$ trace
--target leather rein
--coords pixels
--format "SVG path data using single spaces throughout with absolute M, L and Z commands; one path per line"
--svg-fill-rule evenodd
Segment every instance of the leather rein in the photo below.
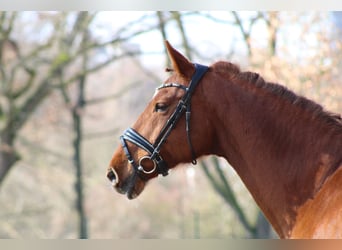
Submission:
M 131 164 L 134 170 L 134 176 L 140 176 L 140 178 L 144 179 L 144 174 L 151 174 L 156 171 L 157 173 L 164 176 L 168 175 L 169 168 L 167 164 L 160 155 L 160 149 L 184 112 L 185 112 L 187 140 L 192 154 L 192 164 L 196 164 L 196 156 L 191 142 L 190 133 L 191 100 L 191 98 L 196 87 L 208 69 L 208 67 L 200 64 L 194 64 L 195 68 L 195 71 L 190 82 L 188 87 L 177 83 L 170 83 L 164 84 L 157 88 L 157 90 L 165 88 L 174 87 L 185 90 L 185 94 L 179 102 L 176 108 L 162 129 L 159 135 L 153 144 L 132 128 L 129 128 L 119 137 L 124 151 L 129 163 Z M 149 153 L 149 155 L 141 157 L 138 163 L 134 160 L 130 152 L 126 141 L 129 141 Z M 145 159 L 151 160 L 153 163 L 153 168 L 150 170 L 144 168 L 141 163 Z

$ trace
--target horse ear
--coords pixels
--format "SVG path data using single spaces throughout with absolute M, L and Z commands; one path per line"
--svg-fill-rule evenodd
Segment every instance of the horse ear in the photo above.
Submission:
M 184 56 L 170 45 L 170 43 L 166 40 L 165 42 L 166 48 L 172 64 L 173 70 L 178 73 L 190 79 L 192 76 L 195 70 L 195 68 L 193 64 Z

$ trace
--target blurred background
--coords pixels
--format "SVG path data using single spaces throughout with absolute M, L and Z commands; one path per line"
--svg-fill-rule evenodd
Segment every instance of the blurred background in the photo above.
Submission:
M 167 178 L 158 178 L 151 181 L 139 198 L 131 201 L 113 191 L 106 177 L 106 169 L 123 130 L 132 124 L 153 95 L 155 89 L 167 76 L 164 70 L 168 64 L 163 41 L 167 38 L 172 45 L 194 62 L 210 64 L 218 60 L 227 60 L 240 65 L 243 70 L 257 71 L 268 81 L 277 82 L 320 103 L 331 112 L 342 113 L 342 12 L 167 12 L 0 12 L 0 238 L 159 238 L 163 239 L 196 238 L 276 238 L 276 235 L 233 170 L 224 159 L 212 157 L 203 158 L 197 166 L 185 165 L 173 170 Z

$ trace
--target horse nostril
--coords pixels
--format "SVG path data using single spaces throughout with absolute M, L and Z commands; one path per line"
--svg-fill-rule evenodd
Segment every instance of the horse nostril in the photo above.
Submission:
M 118 182 L 119 181 L 118 178 L 116 171 L 112 168 L 111 167 L 107 174 L 107 178 L 111 181 L 113 186 L 115 186 Z

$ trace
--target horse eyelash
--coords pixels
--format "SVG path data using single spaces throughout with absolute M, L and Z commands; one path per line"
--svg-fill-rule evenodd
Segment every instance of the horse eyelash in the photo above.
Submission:
M 173 72 L 174 70 L 170 68 L 166 68 L 165 71 L 168 72 Z

